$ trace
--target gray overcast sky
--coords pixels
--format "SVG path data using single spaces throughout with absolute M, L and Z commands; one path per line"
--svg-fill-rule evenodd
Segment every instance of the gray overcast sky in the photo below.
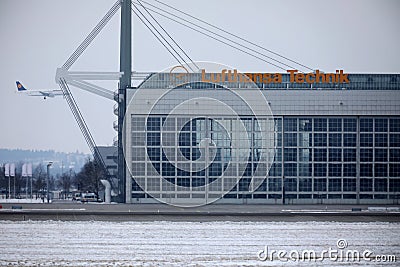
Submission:
M 332 1 L 229 1 L 225 0 L 219 1 L 206 0 L 202 1 L 164 0 L 165 2 L 279 53 L 312 67 L 328 72 L 343 68 L 346 72 L 369 73 L 400 73 L 400 55 L 399 51 L 400 37 L 400 1 L 350 1 L 346 0 Z M 77 150 L 85 152 L 89 150 L 63 97 L 45 100 L 39 97 L 29 97 L 16 94 L 15 80 L 19 80 L 31 90 L 58 88 L 54 80 L 56 68 L 60 67 L 113 4 L 114 0 L 68 0 L 38 0 L 34 1 L 12 0 L 0 0 L 0 122 L 0 148 L 49 149 L 68 152 Z M 163 24 L 194 60 L 219 62 L 245 71 L 274 72 L 278 70 L 264 63 L 184 28 L 160 19 Z M 119 11 L 94 42 L 70 70 L 99 71 L 118 71 L 119 61 Z M 111 126 L 116 117 L 112 111 L 114 102 L 71 87 L 83 114 L 98 145 L 110 145 L 116 133 Z M 133 69 L 137 71 L 159 71 L 177 63 L 135 17 L 133 29 Z M 118 83 L 109 83 L 109 90 L 115 90 Z

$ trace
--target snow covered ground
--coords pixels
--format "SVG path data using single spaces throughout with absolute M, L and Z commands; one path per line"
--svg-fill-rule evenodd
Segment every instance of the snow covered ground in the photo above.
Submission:
M 57 221 L 0 221 L 0 266 L 133 266 L 251 266 L 255 265 L 282 266 L 288 264 L 292 266 L 308 266 L 310 263 L 284 262 L 278 260 L 263 262 L 257 259 L 257 252 L 267 247 L 272 250 L 296 250 L 300 251 L 313 249 L 319 251 L 330 248 L 337 249 L 337 239 L 345 239 L 348 245 L 347 249 L 370 250 L 375 254 L 388 255 L 396 255 L 398 265 L 400 260 L 400 224 L 380 222 L 362 223 L 318 222 L 179 222 L 159 221 L 149 222 Z M 337 262 L 326 259 L 322 262 L 313 263 L 314 266 L 326 265 L 331 266 L 358 266 L 375 265 L 375 263 L 366 261 L 354 262 Z M 383 263 L 382 266 L 392 266 L 397 263 Z
M 40 199 L 10 199 L 0 198 L 0 203 L 43 203 L 43 200 L 39 198 Z M 45 199 L 46 201 L 48 200 L 46 199 Z

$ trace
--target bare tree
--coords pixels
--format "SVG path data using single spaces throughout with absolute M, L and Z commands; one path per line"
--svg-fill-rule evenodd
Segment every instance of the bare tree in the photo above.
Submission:
M 42 164 L 39 164 L 34 170 L 33 175 L 34 179 L 34 183 L 33 185 L 34 189 L 36 192 L 36 198 L 40 197 L 39 193 L 40 194 L 43 194 L 44 191 L 46 186 L 46 175 L 47 175 Z
M 4 166 L 2 166 L 0 165 L 1 166 L 0 171 L 0 194 L 4 194 L 7 189 L 8 181 L 5 176 L 5 171 Z
M 102 186 L 100 182 L 100 181 L 104 176 L 105 178 L 105 172 L 103 167 L 99 165 L 94 161 L 90 159 L 88 159 L 88 160 L 82 168 L 81 170 L 76 176 L 74 180 L 74 183 L 80 191 L 85 192 L 83 191 L 93 192 L 97 194 L 97 196 Z
M 71 186 L 72 184 L 72 180 L 70 174 L 64 173 L 59 177 L 58 182 L 58 184 L 60 188 L 61 188 L 63 192 L 64 198 L 66 198 L 66 197 L 70 191 Z

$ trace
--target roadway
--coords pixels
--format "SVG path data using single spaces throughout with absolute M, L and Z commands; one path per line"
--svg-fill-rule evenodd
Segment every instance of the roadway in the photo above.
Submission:
M 45 203 L 2 203 L 2 209 L 0 209 L 0 220 L 96 220 L 119 221 L 149 221 L 160 220 L 183 221 L 303 221 L 393 221 L 400 222 L 400 210 L 399 206 L 391 206 L 379 205 L 379 208 L 371 209 L 371 207 L 378 207 L 378 205 L 269 205 L 247 205 L 213 204 L 205 206 L 188 208 L 178 207 L 162 204 L 118 204 L 88 203 L 84 204 L 70 201 L 61 201 L 59 200 L 49 204 Z M 352 211 L 353 208 L 362 209 L 357 211 Z

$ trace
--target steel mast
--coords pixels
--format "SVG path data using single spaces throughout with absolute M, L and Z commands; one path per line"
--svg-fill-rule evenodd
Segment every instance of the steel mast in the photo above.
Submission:
M 124 120 L 126 109 L 126 89 L 131 87 L 132 60 L 131 33 L 132 29 L 131 12 L 131 0 L 122 0 L 121 6 L 120 45 L 120 72 L 124 72 L 123 73 L 119 80 L 118 97 L 118 172 L 119 194 L 119 202 L 123 202 L 130 203 L 131 195 L 131 188 L 126 188 L 126 165 L 123 150 L 123 146 L 125 142 L 124 137 L 125 139 L 124 128 Z

